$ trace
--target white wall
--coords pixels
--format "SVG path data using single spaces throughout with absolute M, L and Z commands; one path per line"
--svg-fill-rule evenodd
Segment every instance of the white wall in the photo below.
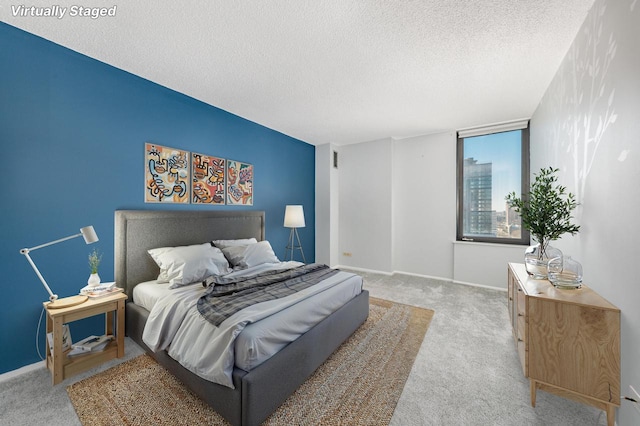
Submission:
M 394 199 L 393 210 L 393 230 L 394 250 L 392 256 L 394 271 L 449 279 L 453 278 L 453 242 L 456 234 L 456 137 L 455 132 L 438 134 L 394 141 L 393 175 L 392 175 Z
M 522 261 L 524 247 L 465 243 L 455 243 L 456 231 L 456 136 L 454 131 L 399 140 L 388 139 L 340 147 L 338 219 L 338 250 L 334 247 L 332 239 L 329 251 L 337 255 L 338 265 L 387 273 L 396 272 L 438 278 L 445 280 L 506 289 L 506 263 L 510 261 Z M 321 232 L 326 232 L 326 226 L 320 222 L 316 243 L 330 246 Z M 317 170 L 318 187 L 325 179 L 326 171 Z M 316 199 L 317 206 L 322 204 L 327 195 Z M 317 158 L 323 156 L 323 148 L 318 148 Z M 317 246 L 316 253 L 324 253 L 323 248 Z M 319 160 L 326 169 L 326 162 Z
M 596 0 L 583 26 L 531 120 L 531 171 L 550 165 L 561 169 L 560 180 L 582 203 L 576 213 L 576 221 L 582 228 L 577 236 L 565 238 L 554 244 L 566 254 L 572 255 L 583 264 L 585 283 L 621 309 L 622 395 L 629 395 L 629 384 L 640 391 L 640 282 L 638 275 L 638 219 L 640 208 L 640 91 L 640 3 L 636 0 Z M 623 401 L 617 420 L 618 425 L 640 424 L 640 416 L 633 408 L 631 403 Z
M 391 138 L 378 141 L 342 146 L 340 151 L 339 174 L 339 248 L 338 253 L 340 265 L 385 272 L 392 272 L 392 187 L 393 165 L 393 147 Z M 352 253 L 345 257 L 344 253 Z
M 339 170 L 333 167 L 333 151 L 339 152 L 339 148 L 331 144 L 316 146 L 315 215 L 316 224 L 315 233 L 315 261 L 335 267 L 338 263 L 339 221 L 339 201 L 338 197 L 339 191 Z
M 454 242 L 453 281 L 457 283 L 502 288 L 507 289 L 507 262 L 517 262 L 522 263 L 524 254 L 525 247 L 517 245 L 496 244 L 488 243 L 466 242 Z

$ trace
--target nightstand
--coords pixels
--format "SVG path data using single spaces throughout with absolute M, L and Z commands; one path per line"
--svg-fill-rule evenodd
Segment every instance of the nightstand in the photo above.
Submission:
M 84 303 L 66 308 L 52 309 L 46 309 L 46 333 L 53 332 L 53 351 L 51 351 L 47 341 L 47 353 L 46 366 L 51 371 L 53 386 L 69 377 L 99 365 L 111 359 L 124 357 L 124 350 L 125 302 L 127 295 L 123 293 L 119 293 L 94 300 L 90 298 Z M 104 350 L 98 352 L 81 355 L 72 358 L 67 356 L 67 353 L 62 351 L 62 335 L 63 325 L 68 323 L 101 314 L 105 314 L 105 334 L 114 335 L 115 339 L 108 344 Z M 45 308 L 51 302 L 43 302 Z

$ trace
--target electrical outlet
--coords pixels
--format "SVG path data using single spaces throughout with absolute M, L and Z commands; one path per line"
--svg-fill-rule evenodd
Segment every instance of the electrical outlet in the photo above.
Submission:
M 352 255 L 352 253 L 350 252 L 343 252 L 343 256 L 347 257 L 351 257 Z
M 632 393 L 631 397 L 632 396 L 636 401 L 639 401 L 639 402 L 633 403 L 634 407 L 640 414 L 640 394 L 635 390 L 633 386 L 629 385 L 631 386 L 629 386 Z

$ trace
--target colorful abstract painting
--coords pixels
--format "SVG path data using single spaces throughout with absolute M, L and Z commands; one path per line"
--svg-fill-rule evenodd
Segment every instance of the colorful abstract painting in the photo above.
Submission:
M 201 203 L 208 204 L 225 204 L 225 159 L 196 153 L 192 153 L 191 158 L 192 186 L 192 193 L 191 197 L 192 203 L 197 204 Z
M 173 148 L 147 143 L 145 145 L 145 202 L 154 203 L 189 203 L 189 152 Z
M 253 165 L 232 160 L 227 160 L 227 205 L 253 205 Z

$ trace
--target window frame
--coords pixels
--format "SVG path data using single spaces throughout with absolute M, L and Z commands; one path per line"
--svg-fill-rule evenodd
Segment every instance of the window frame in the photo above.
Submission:
M 503 130 L 499 127 L 494 131 L 489 131 L 471 136 L 460 136 L 460 131 L 456 132 L 457 143 L 456 164 L 456 181 L 457 202 L 456 211 L 457 215 L 456 224 L 456 241 L 519 245 L 530 245 L 530 234 L 528 229 L 521 227 L 521 237 L 518 239 L 480 236 L 468 237 L 463 235 L 463 212 L 464 202 L 463 198 L 464 192 L 464 182 L 463 178 L 464 164 L 464 139 L 470 137 L 503 133 L 508 131 L 521 130 L 521 195 L 522 199 L 527 200 L 530 186 L 530 129 L 529 122 L 527 119 L 526 127 Z

